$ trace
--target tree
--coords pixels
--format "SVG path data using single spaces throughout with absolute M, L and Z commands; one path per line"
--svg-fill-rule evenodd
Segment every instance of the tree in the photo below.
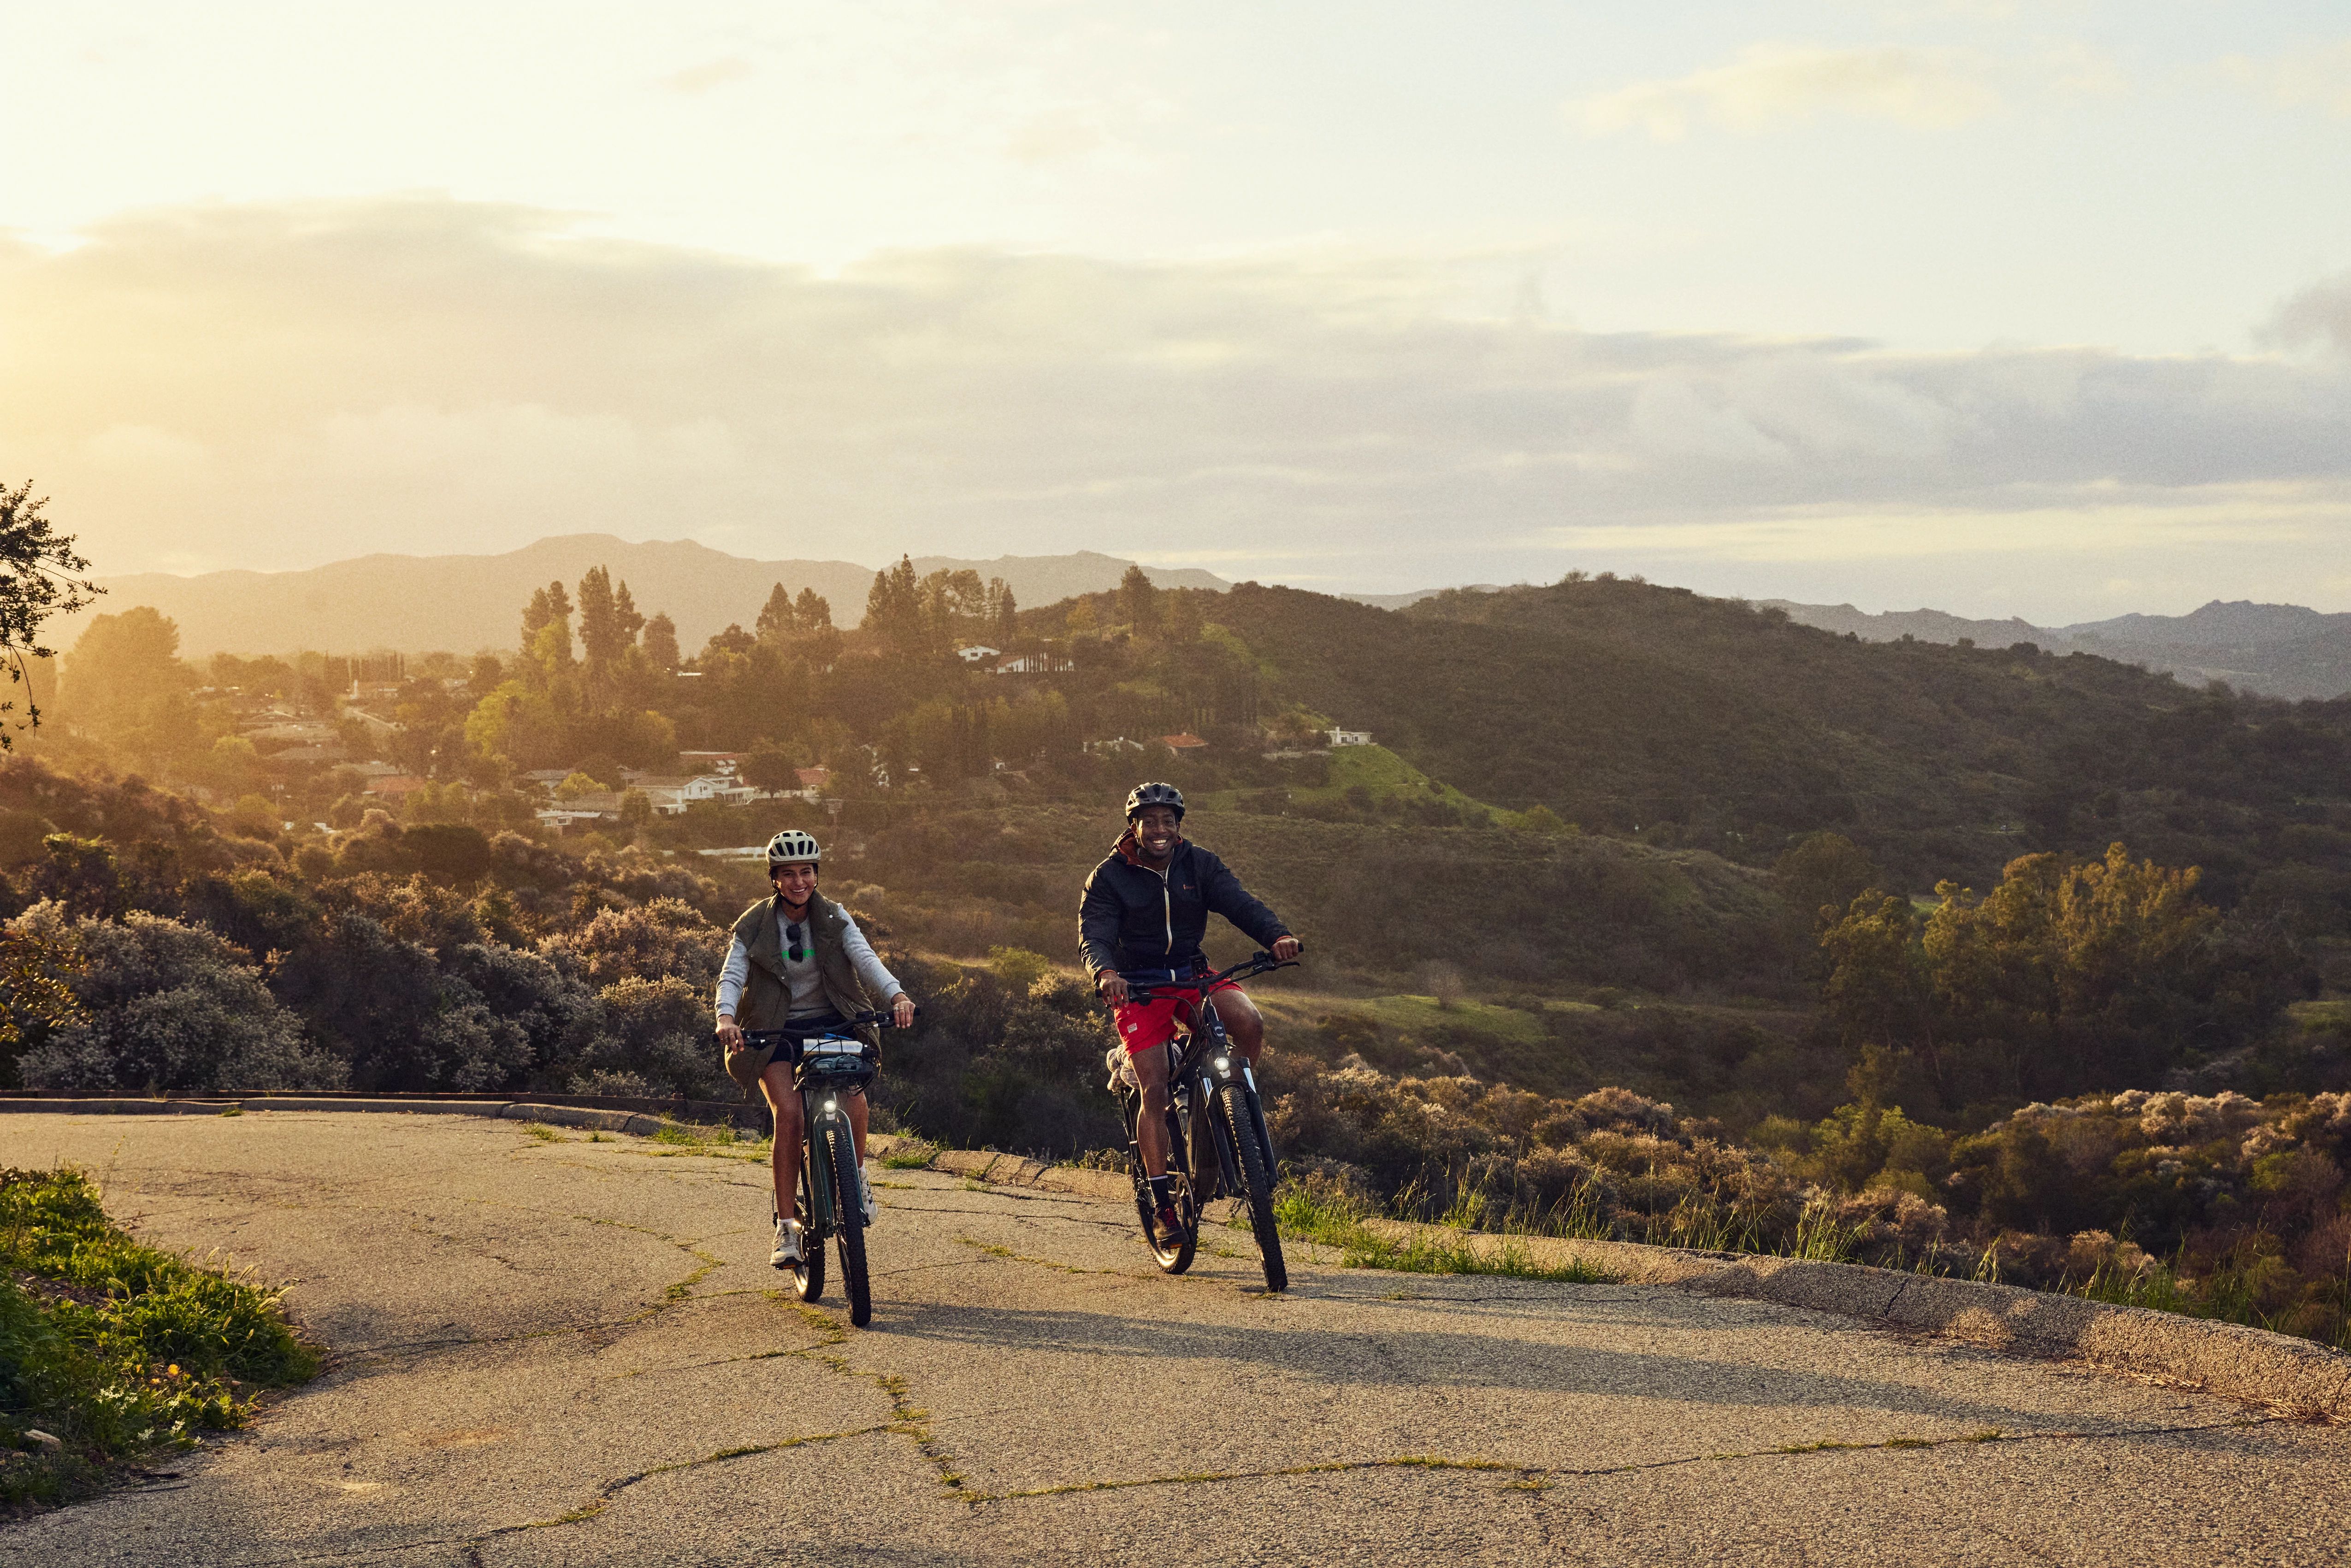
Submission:
M 554 581 L 537 591 L 523 612 L 520 646 L 528 653 L 538 653 L 541 635 L 549 626 L 559 624 L 562 630 L 565 664 L 569 660 L 570 618 L 572 607 L 568 592 L 561 581 Z
M 745 654 L 758 645 L 758 639 L 750 633 L 747 632 L 737 623 L 731 623 L 724 630 L 710 636 L 705 643 L 705 654 Z
M 1198 591 L 1171 591 L 1165 595 L 1166 613 L 1164 617 L 1168 642 L 1185 646 L 1196 642 L 1200 638 L 1205 619 Z
M 1932 1044 L 1926 1014 L 1928 990 L 1923 955 L 1918 946 L 1917 921 L 1907 900 L 1872 889 L 1855 895 L 1846 912 L 1828 925 L 1820 944 L 1830 967 L 1822 998 L 1849 1047 L 1873 1043 L 1903 1047 Z
M 882 644 L 885 652 L 904 659 L 917 659 L 933 649 L 932 630 L 926 614 L 923 589 L 908 558 L 903 556 L 898 565 L 877 572 L 869 593 L 864 626 Z
M 632 831 L 639 831 L 650 822 L 653 815 L 653 808 L 649 796 L 643 790 L 632 788 L 623 792 L 619 803 L 619 813 L 622 822 Z
M 800 629 L 793 599 L 782 583 L 776 582 L 755 622 L 755 632 L 760 643 L 780 643 Z
M 1018 605 L 1013 590 L 1004 579 L 990 579 L 988 589 L 988 615 L 998 644 L 1004 648 L 1010 648 L 1018 634 Z
M 1080 598 L 1073 602 L 1066 617 L 1066 631 L 1071 638 L 1092 637 L 1098 632 L 1099 621 L 1092 601 L 1086 598 Z
M 682 662 L 674 623 L 666 613 L 656 613 L 645 622 L 643 632 L 642 645 L 648 661 L 654 668 L 665 672 L 674 672 Z
M 152 767 L 190 750 L 199 740 L 198 720 L 188 695 L 193 681 L 177 656 L 179 635 L 177 624 L 150 606 L 138 606 L 118 614 L 95 617 L 64 659 L 64 698 L 76 725 L 99 741 Z
M 1159 622 L 1157 591 L 1148 576 L 1139 565 L 1129 564 L 1117 590 L 1120 608 L 1137 637 L 1150 637 L 1157 632 Z
M 795 615 L 799 630 L 804 633 L 831 630 L 833 625 L 829 601 L 810 587 L 803 587 L 795 601 Z
M 38 643 L 39 626 L 49 617 L 83 609 L 105 590 L 77 575 L 87 571 L 89 563 L 74 550 L 74 537 L 57 534 L 53 523 L 42 515 L 47 498 L 32 498 L 29 481 L 12 491 L 0 484 L 0 662 L 5 664 L 11 684 L 27 686 L 25 716 L 20 725 L 0 720 L 0 752 L 14 746 L 8 727 L 37 728 L 41 713 L 31 695 L 28 659 L 47 659 L 53 652 Z M 0 716 L 16 711 L 14 697 L 0 702 Z
M 744 782 L 762 791 L 774 792 L 795 789 L 798 782 L 793 756 L 771 740 L 762 740 L 754 747 L 742 762 L 740 771 Z
M 601 704 L 610 699 L 618 668 L 628 650 L 634 645 L 636 632 L 642 622 L 622 583 L 616 591 L 607 570 L 600 564 L 584 574 L 578 590 L 584 669 L 592 699 Z

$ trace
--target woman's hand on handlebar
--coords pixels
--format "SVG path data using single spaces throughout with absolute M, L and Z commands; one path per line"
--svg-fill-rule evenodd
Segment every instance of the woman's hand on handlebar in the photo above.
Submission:
M 892 1025 L 895 1028 L 903 1030 L 912 1028 L 915 1014 L 915 1005 L 907 994 L 900 992 L 893 1000 L 890 1010 Z
M 717 1035 L 723 1050 L 729 1051 L 740 1050 L 744 1042 L 743 1033 L 734 1018 L 721 1018 L 717 1027 Z

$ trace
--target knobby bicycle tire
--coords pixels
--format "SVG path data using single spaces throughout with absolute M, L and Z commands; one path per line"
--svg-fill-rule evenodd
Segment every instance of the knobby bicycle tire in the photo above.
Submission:
M 802 1259 L 792 1270 L 796 1299 L 811 1303 L 820 1301 L 824 1289 L 826 1267 L 822 1229 L 815 1223 L 814 1182 L 810 1157 L 813 1151 L 803 1143 L 799 1196 L 796 1201 L 796 1211 L 802 1224 Z
M 865 1229 L 853 1134 L 846 1125 L 832 1127 L 828 1136 L 835 1173 L 836 1233 L 842 1270 L 842 1283 L 852 1326 L 864 1327 L 871 1322 L 872 1307 L 865 1244 Z
M 1287 1288 L 1287 1271 L 1272 1200 L 1270 1151 L 1263 1145 L 1257 1118 L 1243 1083 L 1230 1083 L 1221 1092 L 1226 1122 L 1239 1165 L 1251 1226 L 1260 1250 L 1265 1279 L 1270 1291 L 1280 1291 Z

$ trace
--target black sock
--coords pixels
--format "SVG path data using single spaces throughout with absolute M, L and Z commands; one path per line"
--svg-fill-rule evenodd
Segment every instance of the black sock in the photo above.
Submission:
M 1155 1207 L 1166 1207 L 1172 1204 L 1171 1178 L 1165 1175 L 1148 1177 Z

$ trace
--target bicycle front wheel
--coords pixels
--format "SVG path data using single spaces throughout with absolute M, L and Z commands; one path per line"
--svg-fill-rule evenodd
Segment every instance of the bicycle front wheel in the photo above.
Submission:
M 853 1134 L 847 1125 L 835 1125 L 827 1135 L 833 1162 L 836 1239 L 841 1258 L 843 1289 L 848 1301 L 852 1325 L 862 1328 L 871 1322 L 872 1307 L 865 1244 L 864 1219 Z
M 1275 1217 L 1271 1186 L 1272 1157 L 1261 1136 L 1259 1121 L 1245 1084 L 1230 1083 L 1222 1092 L 1223 1109 L 1238 1164 L 1252 1228 L 1260 1249 L 1264 1276 L 1270 1291 L 1282 1291 L 1287 1286 L 1286 1264 Z

